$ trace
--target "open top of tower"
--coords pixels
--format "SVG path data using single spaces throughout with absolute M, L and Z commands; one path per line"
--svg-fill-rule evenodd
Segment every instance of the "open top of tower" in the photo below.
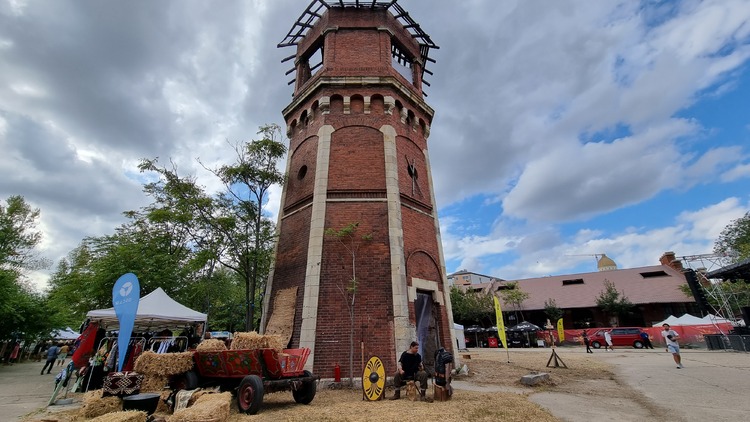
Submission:
M 297 20 L 284 38 L 277 46 L 278 48 L 293 46 L 298 47 L 306 42 L 306 38 L 310 32 L 331 9 L 369 9 L 375 11 L 384 11 L 392 17 L 414 41 L 418 47 L 418 54 L 412 59 L 411 54 L 405 51 L 396 44 L 392 44 L 391 53 L 393 59 L 401 65 L 412 66 L 414 61 L 419 61 L 418 71 L 420 82 L 430 87 L 430 83 L 424 80 L 425 73 L 429 75 L 434 74 L 426 68 L 429 61 L 435 64 L 435 60 L 429 57 L 430 50 L 439 48 L 431 39 L 412 18 L 395 0 L 385 1 L 351 1 L 313 0 Z M 309 71 L 314 72 L 322 63 L 322 58 L 320 63 L 310 63 Z M 284 58 L 282 63 L 299 57 L 299 52 Z M 295 62 L 295 67 L 289 70 L 286 75 L 301 71 Z M 296 78 L 289 81 L 290 85 L 295 82 Z

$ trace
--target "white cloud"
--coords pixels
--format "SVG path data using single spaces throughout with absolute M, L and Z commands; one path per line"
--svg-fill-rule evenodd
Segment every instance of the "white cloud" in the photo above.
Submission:
M 511 274 L 550 274 L 571 267 L 566 254 L 608 252 L 622 265 L 654 260 L 665 249 L 704 251 L 719 223 L 742 208 L 748 191 L 726 192 L 726 197 L 738 198 L 735 206 L 713 199 L 687 200 L 696 185 L 719 190 L 730 181 L 734 190 L 750 173 L 744 140 L 724 140 L 722 131 L 683 111 L 709 96 L 720 105 L 722 95 L 744 87 L 750 55 L 750 11 L 745 0 L 686 1 L 677 3 L 556 1 L 544 4 L 522 1 L 473 0 L 461 2 L 403 0 L 399 1 L 442 48 L 433 52 L 428 102 L 436 111 L 428 144 L 438 205 L 453 214 L 441 216 L 445 256 L 453 263 Z M 163 165 L 173 161 L 182 175 L 193 174 L 212 192 L 221 186 L 195 159 L 212 169 L 233 160 L 232 144 L 253 139 L 260 124 L 281 123 L 281 111 L 292 97 L 285 72 L 292 64 L 279 62 L 294 50 L 275 48 L 308 2 L 287 0 L 214 3 L 159 1 L 133 8 L 123 2 L 103 1 L 90 4 L 61 0 L 47 4 L 14 0 L 0 5 L 0 198 L 19 193 L 42 210 L 45 254 L 56 262 L 85 236 L 107 233 L 123 221 L 120 213 L 148 203 L 140 188 L 146 177 L 135 168 L 140 159 L 158 157 Z M 586 226 L 592 219 L 648 203 L 666 193 L 684 202 L 685 215 L 664 229 L 633 217 L 624 224 L 631 228 Z M 467 219 L 461 202 L 479 197 L 484 214 Z M 276 220 L 281 188 L 273 188 L 265 209 Z M 561 228 L 562 221 L 575 222 L 577 229 Z M 524 252 L 512 266 L 506 257 Z

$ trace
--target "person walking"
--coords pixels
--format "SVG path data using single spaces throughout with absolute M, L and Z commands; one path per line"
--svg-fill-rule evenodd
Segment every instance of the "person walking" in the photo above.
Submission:
M 60 348 L 57 359 L 58 359 L 58 366 L 63 366 L 64 364 L 70 348 L 68 344 L 69 343 L 64 343 L 62 347 Z
M 642 331 L 640 335 L 642 339 L 643 347 L 644 349 L 651 348 L 649 349 L 654 349 L 648 333 L 644 331 Z
M 8 361 L 10 364 L 17 363 L 19 357 L 20 351 L 20 344 L 18 341 L 14 341 L 14 345 Z
M 582 335 L 583 341 L 586 347 L 586 352 L 589 353 L 593 353 L 593 352 L 590 347 L 590 345 L 591 343 L 586 330 L 583 330 Z
M 681 358 L 680 354 L 679 345 L 676 340 L 679 339 L 679 334 L 675 331 L 671 329 L 670 325 L 665 323 L 663 326 L 662 336 L 666 343 L 666 348 L 667 352 L 672 353 L 674 361 L 677 365 L 677 369 L 681 369 L 685 367 L 681 363 Z
M 610 332 L 605 330 L 604 335 L 605 345 L 605 351 L 613 351 L 613 344 Z
M 47 369 L 47 374 L 50 374 L 51 369 L 53 368 L 56 360 L 60 351 L 60 347 L 56 344 L 53 343 L 47 351 L 47 355 L 46 362 L 44 366 L 41 371 L 40 375 L 44 374 L 45 369 Z

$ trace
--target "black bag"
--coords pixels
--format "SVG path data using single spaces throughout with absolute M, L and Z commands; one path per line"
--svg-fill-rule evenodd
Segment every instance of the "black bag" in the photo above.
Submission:
M 447 384 L 447 380 L 450 374 L 446 374 L 446 365 L 454 362 L 454 357 L 452 353 L 448 351 L 443 348 L 439 348 L 435 353 L 435 383 L 438 385 L 443 386 Z

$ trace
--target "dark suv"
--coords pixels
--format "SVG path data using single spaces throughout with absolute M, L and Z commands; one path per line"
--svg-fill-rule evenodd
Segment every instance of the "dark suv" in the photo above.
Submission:
M 631 346 L 639 349 L 644 347 L 643 340 L 641 336 L 642 330 L 636 327 L 618 327 L 616 328 L 599 330 L 589 337 L 591 342 L 591 346 L 598 349 L 605 344 L 604 336 L 604 332 L 609 330 L 612 340 L 613 346 Z

